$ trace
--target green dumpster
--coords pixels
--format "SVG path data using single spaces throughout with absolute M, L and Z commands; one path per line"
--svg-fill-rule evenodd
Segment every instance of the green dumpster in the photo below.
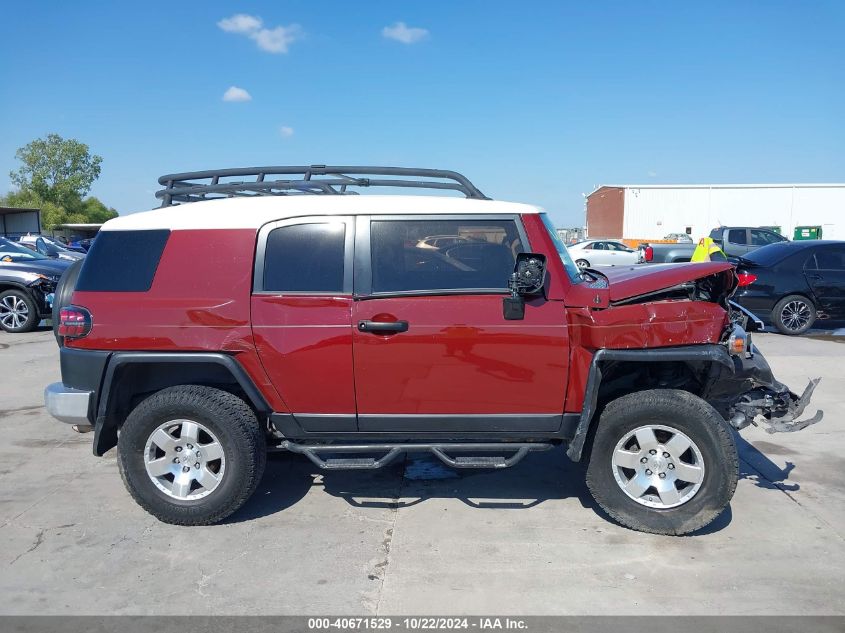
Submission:
M 796 226 L 794 232 L 793 240 L 815 240 L 822 239 L 822 226 Z

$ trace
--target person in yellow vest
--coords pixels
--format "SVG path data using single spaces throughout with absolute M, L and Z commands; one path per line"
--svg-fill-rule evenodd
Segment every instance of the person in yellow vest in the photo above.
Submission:
M 718 245 L 716 244 L 712 238 L 706 237 L 700 239 L 696 248 L 691 258 L 690 262 L 723 261 L 727 260 L 726 255 Z

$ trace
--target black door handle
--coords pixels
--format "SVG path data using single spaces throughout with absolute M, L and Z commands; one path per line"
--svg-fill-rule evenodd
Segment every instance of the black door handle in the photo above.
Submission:
M 358 323 L 358 331 L 367 332 L 380 333 L 403 332 L 407 331 L 409 329 L 409 325 L 407 321 L 384 322 L 379 322 L 367 320 L 363 320 Z

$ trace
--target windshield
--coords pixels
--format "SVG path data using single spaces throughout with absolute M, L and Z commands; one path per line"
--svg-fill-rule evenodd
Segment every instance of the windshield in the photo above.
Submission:
M 58 241 L 51 238 L 43 237 L 42 239 L 48 244 L 54 247 L 59 250 L 65 251 L 68 250 L 65 245 Z
M 47 259 L 44 256 L 8 240 L 4 238 L 0 238 L 0 261 L 7 262 L 17 262 L 39 260 Z
M 58 254 L 67 250 L 62 247 L 57 245 L 47 238 L 39 237 L 35 242 L 36 250 L 43 255 L 54 257 L 58 255 Z
M 541 213 L 540 216 L 552 240 L 569 277 L 573 283 L 577 283 L 581 281 L 580 271 L 573 261 L 566 247 L 560 238 L 552 222 L 546 213 Z

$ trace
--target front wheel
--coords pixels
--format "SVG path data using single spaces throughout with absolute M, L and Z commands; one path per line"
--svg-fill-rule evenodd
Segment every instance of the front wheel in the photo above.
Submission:
M 695 531 L 707 525 L 723 512 L 732 498 L 738 480 L 738 456 L 731 429 L 710 404 L 687 392 L 676 390 L 653 390 L 628 394 L 608 404 L 597 424 L 587 470 L 587 486 L 598 504 L 616 521 L 632 529 L 659 534 L 680 535 Z
M 188 385 L 164 389 L 147 398 L 132 411 L 120 431 L 118 442 L 118 467 L 127 489 L 139 505 L 163 522 L 180 525 L 208 525 L 221 521 L 241 507 L 256 489 L 262 475 L 266 461 L 266 440 L 254 413 L 243 400 L 227 392 L 204 386 Z
M 9 333 L 23 333 L 33 331 L 39 323 L 38 308 L 34 300 L 24 290 L 8 290 L 0 294 L 0 328 Z
M 579 269 L 585 269 L 589 267 L 590 266 L 589 262 L 585 259 L 577 259 L 575 262 Z

